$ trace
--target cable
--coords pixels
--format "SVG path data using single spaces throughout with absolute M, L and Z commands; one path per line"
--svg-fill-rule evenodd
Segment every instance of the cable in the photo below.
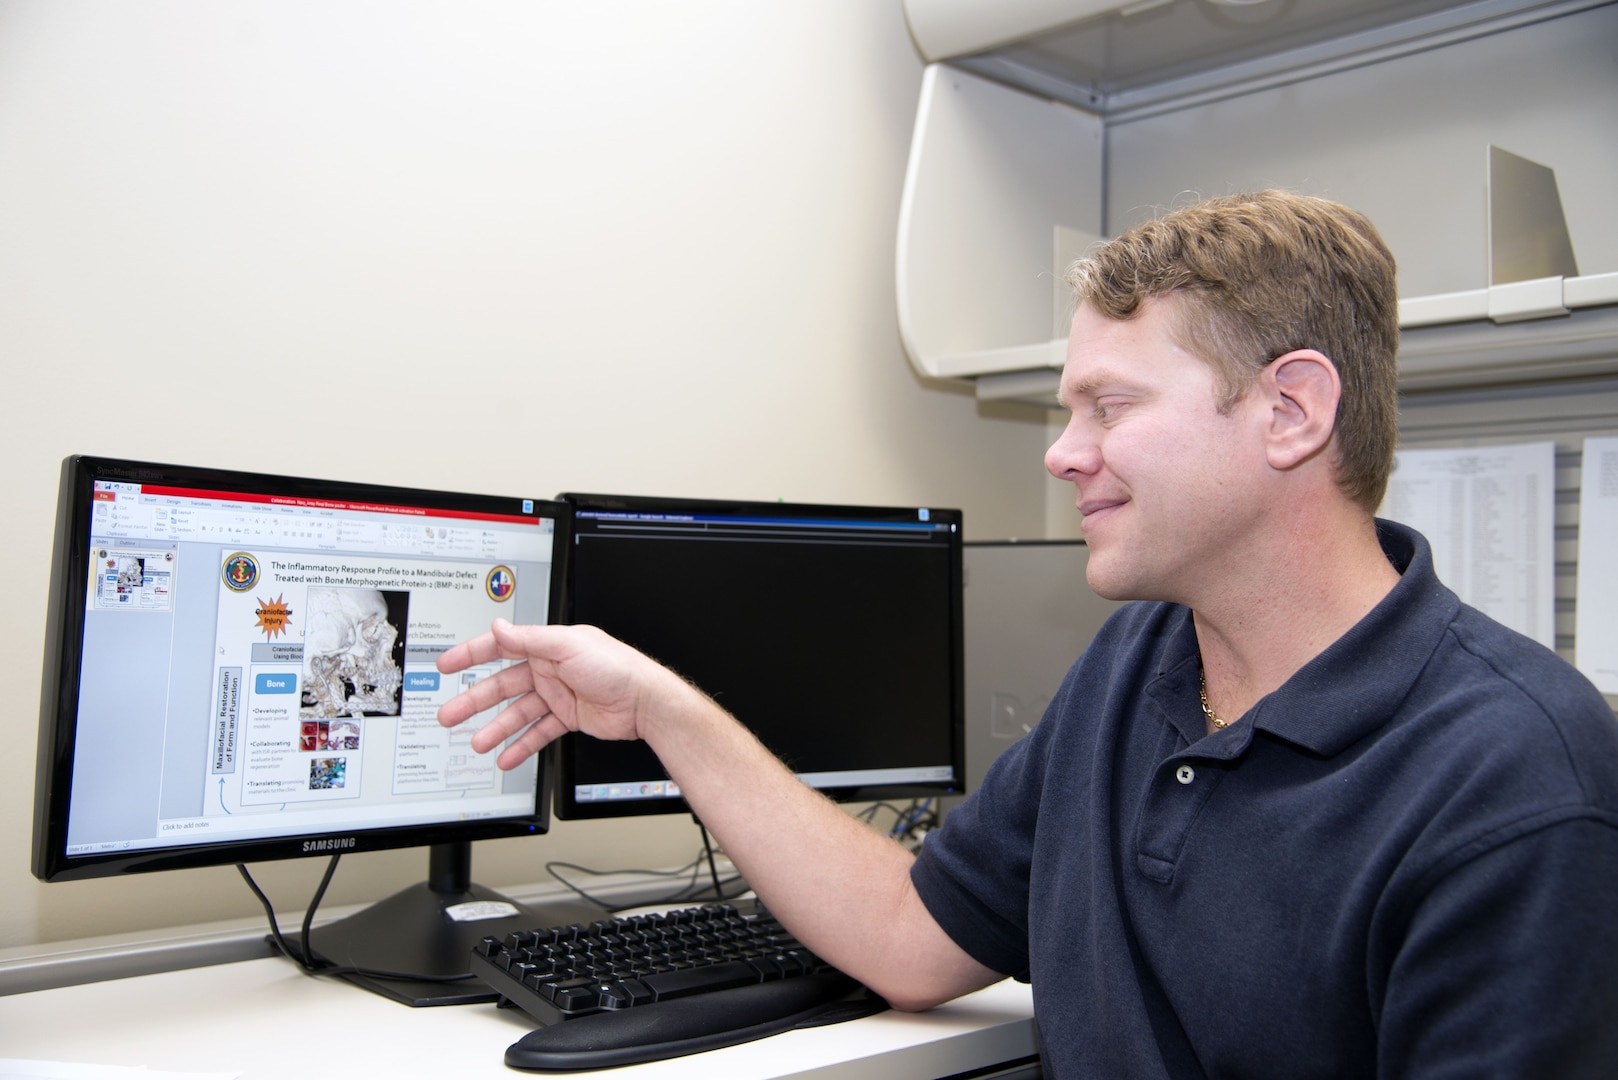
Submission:
M 271 902 L 252 877 L 244 863 L 235 864 L 241 876 L 264 908 L 270 928 L 271 939 L 283 956 L 295 963 L 304 974 L 314 977 L 357 975 L 377 979 L 437 983 L 458 982 L 474 978 L 470 972 L 451 975 L 441 975 L 392 972 L 324 962 L 314 963 L 310 939 L 314 915 L 334 874 L 341 855 L 333 855 L 305 914 L 300 933 L 300 948 L 295 952 L 282 933 Z
M 890 834 L 897 839 L 904 840 L 915 834 L 918 829 L 925 831 L 937 826 L 937 815 L 932 808 L 934 799 L 930 798 L 919 800 L 913 800 L 910 807 L 900 815 Z
M 571 881 L 558 871 L 567 870 L 596 877 L 608 877 L 622 875 L 639 875 L 651 877 L 682 877 L 691 872 L 694 881 L 700 861 L 700 857 L 675 870 L 657 870 L 646 868 L 622 870 L 601 870 L 563 861 L 550 861 L 545 864 L 546 871 L 560 883 L 588 902 L 609 911 L 615 910 L 615 906 L 612 902 L 588 892 L 585 888 Z
M 699 820 L 697 824 L 702 838 L 716 898 L 723 899 L 724 891 L 719 878 L 713 851 L 708 832 Z
M 236 863 L 236 867 L 249 888 L 258 899 L 265 911 L 269 925 L 271 939 L 283 956 L 297 964 L 304 973 L 312 975 L 324 972 L 303 958 L 307 954 L 307 937 L 304 941 L 304 949 L 302 953 L 295 952 L 285 939 L 281 931 L 271 902 L 254 880 L 244 863 Z M 332 869 L 328 866 L 328 877 Z M 331 861 L 335 863 L 337 856 Z
M 878 801 L 871 804 L 854 816 L 866 823 L 873 826 L 877 812 L 884 809 L 893 812 L 896 816 L 900 816 L 905 812 L 891 803 L 884 801 Z
M 913 838 L 920 831 L 924 832 L 937 827 L 938 817 L 932 798 L 912 800 L 908 806 L 902 808 L 886 801 L 874 802 L 855 816 L 875 828 L 875 819 L 879 811 L 885 810 L 895 815 L 895 821 L 888 831 L 889 837 L 903 842 Z
M 552 877 L 586 901 L 611 912 L 623 909 L 624 905 L 616 905 L 599 896 L 594 895 L 559 872 L 563 869 L 598 877 L 637 875 L 658 878 L 690 877 L 687 884 L 673 893 L 649 900 L 637 900 L 635 907 L 686 902 L 702 899 L 707 886 L 699 887 L 697 883 L 702 863 L 706 861 L 710 874 L 713 902 L 724 902 L 744 894 L 749 888 L 739 873 L 722 880 L 717 868 L 714 846 L 704 825 L 693 815 L 703 841 L 703 849 L 693 860 L 674 870 L 637 869 L 604 871 L 560 861 L 547 862 L 546 869 Z M 733 894 L 727 894 L 727 887 L 741 881 L 742 888 Z
M 300 948 L 306 964 L 313 955 L 310 939 L 313 918 L 319 904 L 323 898 L 340 860 L 340 854 L 333 854 L 311 901 L 307 906 L 300 933 Z
M 646 868 L 602 870 L 563 861 L 548 862 L 545 868 L 554 879 L 588 902 L 609 911 L 621 910 L 624 906 L 593 894 L 560 872 L 564 870 L 596 877 L 612 877 L 624 875 L 637 875 L 654 878 L 690 878 L 684 886 L 660 897 L 644 901 L 637 900 L 632 906 L 643 906 L 676 903 L 699 899 L 708 886 L 697 885 L 704 854 L 699 852 L 695 858 L 678 868 L 671 870 L 659 870 Z M 715 900 L 729 900 L 746 891 L 746 887 L 728 896 L 725 887 L 742 880 L 739 874 L 722 880 L 715 888 Z

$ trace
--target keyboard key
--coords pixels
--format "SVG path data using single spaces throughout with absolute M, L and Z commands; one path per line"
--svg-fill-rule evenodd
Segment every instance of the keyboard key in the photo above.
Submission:
M 533 929 L 481 941 L 471 951 L 472 969 L 507 1001 L 547 1026 L 592 1016 L 593 1024 L 642 1024 L 642 1020 L 612 1019 L 664 1001 L 681 1016 L 699 1016 L 708 1007 L 701 996 L 718 992 L 713 1005 L 729 1016 L 738 995 L 755 995 L 747 1000 L 788 1002 L 788 984 L 826 982 L 825 995 L 844 992 L 854 985 L 806 949 L 771 917 L 749 904 L 744 912 L 728 905 L 712 905 L 657 915 Z M 659 1011 L 644 1016 L 677 1015 Z
M 761 981 L 759 973 L 749 964 L 744 962 L 731 962 L 715 965 L 687 968 L 648 976 L 642 980 L 653 992 L 658 1001 L 704 992 L 730 988 Z
M 600 1000 L 599 985 L 595 980 L 588 978 L 576 978 L 557 983 L 553 986 L 551 999 L 557 1008 L 565 1012 L 571 1012 L 595 1008 Z
M 782 968 L 769 957 L 753 957 L 746 961 L 759 973 L 761 981 L 780 980 L 783 976 Z

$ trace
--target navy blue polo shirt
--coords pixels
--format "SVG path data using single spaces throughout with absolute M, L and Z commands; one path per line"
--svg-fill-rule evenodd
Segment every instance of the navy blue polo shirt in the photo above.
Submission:
M 1378 522 L 1384 549 L 1403 577 L 1371 614 L 1228 728 L 1207 735 L 1198 697 L 1198 651 L 1189 610 L 1164 603 L 1129 604 L 1113 616 L 1069 674 L 1039 726 L 995 763 L 985 781 L 927 840 L 911 874 L 922 900 L 953 940 L 988 967 L 1031 981 L 1046 1067 L 1056 1077 L 1618 1076 L 1618 723 L 1600 693 L 1554 653 L 1465 606 L 1435 577 L 1426 540 L 1405 527 Z

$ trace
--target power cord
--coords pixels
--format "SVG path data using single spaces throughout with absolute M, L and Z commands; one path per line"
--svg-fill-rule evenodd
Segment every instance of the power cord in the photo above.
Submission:
M 912 800 L 908 807 L 900 807 L 885 801 L 873 803 L 856 816 L 874 828 L 878 813 L 885 810 L 895 815 L 895 821 L 888 831 L 890 837 L 910 846 L 918 845 L 925 834 L 938 826 L 939 818 L 934 799 L 930 798 Z
M 656 879 L 687 878 L 684 887 L 648 900 L 637 900 L 632 906 L 668 905 L 701 900 L 727 901 L 745 893 L 748 889 L 739 874 L 718 878 L 716 869 L 709 867 L 715 878 L 715 884 L 699 884 L 705 853 L 700 851 L 691 861 L 674 870 L 659 870 L 646 868 L 603 870 L 563 861 L 551 861 L 546 864 L 546 870 L 558 882 L 588 902 L 609 911 L 621 910 L 624 906 L 593 893 L 567 876 L 563 872 L 602 878 L 633 875 Z M 739 883 L 742 887 L 733 891 L 731 887 Z
M 341 855 L 334 853 L 305 913 L 296 950 L 285 938 L 281 930 L 271 902 L 252 877 L 244 863 L 235 864 L 241 876 L 264 908 L 270 928 L 270 936 L 280 953 L 297 965 L 300 971 L 312 977 L 355 975 L 378 979 L 438 983 L 458 982 L 473 978 L 473 974 L 437 975 L 383 971 L 316 960 L 310 944 L 310 936 L 315 913 L 337 868 Z
M 716 898 L 723 898 L 723 890 L 718 873 L 714 853 L 709 834 L 699 819 L 692 818 L 696 820 L 702 839 Z
M 699 829 L 704 847 L 693 860 L 674 870 L 635 869 L 631 870 L 600 870 L 562 861 L 547 862 L 546 869 L 553 878 L 585 900 L 609 912 L 623 909 L 624 905 L 616 905 L 588 891 L 562 874 L 561 870 L 599 877 L 637 875 L 655 878 L 690 878 L 684 887 L 670 894 L 648 900 L 636 900 L 634 907 L 668 905 L 703 900 L 725 902 L 745 894 L 750 889 L 739 873 L 722 879 L 717 868 L 716 850 L 706 829 L 693 813 L 693 820 Z M 709 887 L 697 885 L 704 861 L 709 871 L 712 897 L 703 895 Z M 728 887 L 738 883 L 742 886 L 733 893 L 728 892 Z

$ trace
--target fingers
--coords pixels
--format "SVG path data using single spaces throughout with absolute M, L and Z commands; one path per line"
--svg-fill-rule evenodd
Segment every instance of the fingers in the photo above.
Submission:
M 567 644 L 569 632 L 572 628 L 554 625 L 514 624 L 502 618 L 496 618 L 493 623 L 488 638 L 492 639 L 493 657 L 534 661 L 558 661 L 573 651 Z M 484 640 L 480 638 L 466 644 L 473 645 Z
M 486 634 L 456 645 L 447 650 L 438 657 L 435 665 L 442 674 L 453 674 L 481 663 L 485 663 L 494 658 L 493 649 L 494 643 L 492 634 Z M 489 654 L 478 658 L 483 653 Z
M 508 666 L 476 682 L 440 707 L 436 717 L 442 726 L 453 727 L 505 702 L 506 706 L 473 734 L 470 744 L 475 753 L 486 754 L 510 740 L 496 762 L 503 769 L 515 768 L 567 730 L 566 726 L 552 711 L 544 696 L 539 692 L 531 663 L 559 644 L 542 633 L 544 627 L 519 627 L 497 618 L 489 632 L 455 646 L 441 654 L 436 664 L 442 673 L 451 674 L 503 659 L 525 661 Z M 553 680 L 550 689 L 554 696 L 571 699 L 567 691 Z
M 470 741 L 471 748 L 479 754 L 487 753 L 550 712 L 547 706 L 537 695 L 527 694 L 513 701 L 474 732 Z
M 482 754 L 511 739 L 498 761 L 504 768 L 519 763 L 566 731 L 576 729 L 604 739 L 637 739 L 642 706 L 665 684 L 684 689 L 685 683 L 635 650 L 592 627 L 548 625 L 518 626 L 497 618 L 489 632 L 444 652 L 437 665 L 446 674 L 503 660 L 519 661 L 475 682 L 467 690 L 439 707 L 438 720 L 451 727 L 506 702 L 506 706 L 474 735 L 471 746 Z
M 465 721 L 475 715 L 504 701 L 530 693 L 534 688 L 530 670 L 527 664 L 517 664 L 503 669 L 488 677 L 479 679 L 466 690 L 441 706 L 437 713 L 440 724 L 446 727 L 452 727 Z
M 441 673 L 450 674 L 499 659 L 523 659 L 529 654 L 524 650 L 526 641 L 520 629 L 503 618 L 496 618 L 490 632 L 451 647 L 438 657 L 437 666 Z
M 509 745 L 503 750 L 497 759 L 497 765 L 504 770 L 514 769 L 567 731 L 566 727 L 554 713 L 546 712 L 525 730 Z

